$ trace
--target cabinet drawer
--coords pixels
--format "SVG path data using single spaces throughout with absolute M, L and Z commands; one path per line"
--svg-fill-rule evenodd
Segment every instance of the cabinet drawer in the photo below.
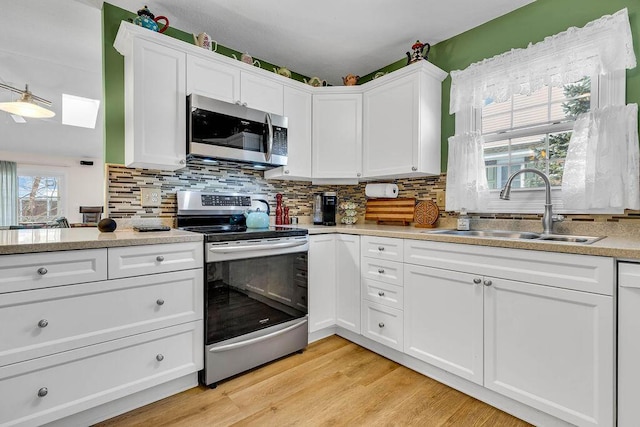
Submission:
M 201 242 L 189 242 L 187 243 L 165 244 L 113 248 L 108 249 L 109 268 L 108 273 L 110 279 L 166 272 L 203 267 L 203 246 Z
M 403 261 L 403 239 L 368 236 L 361 236 L 361 251 L 362 257 L 368 257 L 386 260 L 401 262 Z
M 404 287 L 365 278 L 362 281 L 362 294 L 364 299 L 398 309 L 403 309 L 404 302 L 403 297 Z
M 7 255 L 0 256 L 0 293 L 42 288 L 103 280 L 107 280 L 107 249 L 88 249 L 86 250 L 78 250 L 42 253 Z
M 197 320 L 203 317 L 202 271 L 197 269 L 141 277 L 98 282 L 7 294 L 0 301 L 0 324 L 7 326 L 0 329 L 0 366 L 117 338 L 177 324 Z
M 197 371 L 202 368 L 202 321 L 197 321 L 105 343 L 81 348 L 0 368 L 0 390 L 11 391 L 2 394 L 0 401 L 0 425 L 10 424 L 40 425 L 90 408 Z
M 403 264 L 399 262 L 388 261 L 384 260 L 377 260 L 369 258 L 363 258 L 361 268 L 362 277 L 393 284 L 399 286 L 403 286 Z
M 403 311 L 368 301 L 362 300 L 362 334 L 367 337 L 402 352 L 403 348 Z

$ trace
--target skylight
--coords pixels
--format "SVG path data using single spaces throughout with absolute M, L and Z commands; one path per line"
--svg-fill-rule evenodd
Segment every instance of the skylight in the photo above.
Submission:
M 62 124 L 67 125 L 94 129 L 96 124 L 97 116 L 100 104 L 100 100 L 91 99 L 62 93 Z

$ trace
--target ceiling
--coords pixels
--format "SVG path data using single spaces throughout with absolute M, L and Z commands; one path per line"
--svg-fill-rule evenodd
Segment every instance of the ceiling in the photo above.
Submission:
M 50 119 L 29 119 L 23 124 L 15 123 L 9 114 L 0 110 L 0 151 L 37 153 L 45 155 L 102 158 L 103 149 L 102 104 L 100 108 L 96 129 L 91 129 L 62 125 L 62 93 L 102 100 L 102 74 L 101 11 L 94 6 L 66 0 L 22 0 L 18 1 L 0 0 L 2 11 L 0 15 L 0 81 L 20 89 L 27 83 L 33 94 L 51 101 L 56 116 Z M 0 89 L 0 102 L 15 100 L 16 95 Z
M 318 1 L 298 0 L 145 0 L 148 7 L 156 16 L 163 15 L 170 19 L 170 26 L 192 33 L 206 32 L 220 44 L 311 77 L 316 75 L 334 85 L 341 85 L 343 76 L 349 74 L 364 75 L 404 58 L 406 53 L 417 39 L 433 45 L 535 1 L 531 0 L 410 0 L 397 1 L 381 0 L 357 1 L 331 0 Z M 144 3 L 128 0 L 108 0 L 111 4 L 135 12 Z M 94 0 L 81 0 L 87 2 L 101 3 Z
M 375 0 L 355 2 L 329 0 L 312 2 L 297 0 L 145 0 L 153 14 L 168 16 L 172 26 L 193 33 L 206 32 L 221 44 L 290 69 L 307 76 L 318 76 L 335 85 L 343 84 L 341 77 L 349 73 L 364 75 L 403 58 L 416 39 L 434 44 L 530 3 L 535 0 L 407 0 L 401 1 Z M 16 124 L 7 113 L 0 112 L 0 151 L 15 151 L 78 157 L 102 157 L 103 145 L 102 104 L 96 130 L 61 125 L 61 101 L 62 93 L 102 100 L 101 29 L 101 0 L 0 0 L 0 81 L 22 89 L 27 82 L 34 94 L 52 101 L 56 117 L 49 119 L 28 119 L 26 124 Z M 146 3 L 130 0 L 109 0 L 112 4 L 134 12 Z M 0 89 L 0 102 L 14 99 L 11 93 Z

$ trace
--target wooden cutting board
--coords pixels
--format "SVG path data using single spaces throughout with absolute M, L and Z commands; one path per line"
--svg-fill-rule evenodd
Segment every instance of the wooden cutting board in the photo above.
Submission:
M 415 204 L 415 198 L 398 198 L 394 199 L 368 199 L 366 203 L 365 220 L 377 221 L 377 223 L 400 223 L 403 225 L 408 225 L 413 221 Z

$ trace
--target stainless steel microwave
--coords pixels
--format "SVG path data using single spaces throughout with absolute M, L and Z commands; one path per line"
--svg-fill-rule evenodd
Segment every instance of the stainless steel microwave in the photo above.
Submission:
M 193 156 L 216 159 L 222 159 L 238 161 L 276 167 L 287 164 L 287 131 L 288 119 L 285 117 L 252 109 L 242 105 L 229 103 L 195 94 L 190 94 L 187 98 L 187 136 L 188 153 Z

